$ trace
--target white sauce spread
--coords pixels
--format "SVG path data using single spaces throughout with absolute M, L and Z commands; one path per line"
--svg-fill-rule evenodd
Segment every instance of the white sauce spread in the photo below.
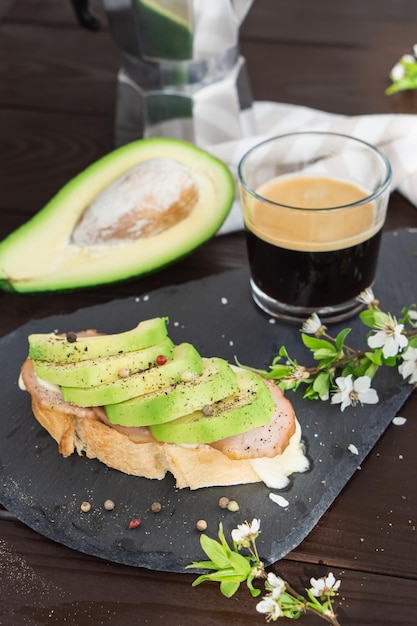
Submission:
M 249 461 L 253 469 L 268 488 L 280 489 L 285 488 L 289 482 L 288 476 L 295 472 L 303 473 L 309 469 L 309 462 L 304 451 L 304 446 L 301 440 L 301 428 L 297 420 L 296 425 L 296 430 L 283 453 L 272 458 L 264 458 L 252 459 Z

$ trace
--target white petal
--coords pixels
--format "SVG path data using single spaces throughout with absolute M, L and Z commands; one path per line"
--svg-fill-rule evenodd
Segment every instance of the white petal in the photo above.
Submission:
M 401 426 L 405 424 L 407 420 L 406 418 L 399 416 L 397 416 L 393 418 L 392 422 L 394 425 Z
M 359 401 L 366 404 L 374 404 L 378 403 L 379 400 L 377 392 L 373 389 L 368 389 L 365 393 L 359 394 Z
M 387 358 L 395 356 L 398 354 L 399 347 L 398 343 L 396 339 L 392 337 L 389 337 L 385 342 L 385 343 L 382 350 L 383 354 L 384 357 Z
M 385 343 L 386 339 L 386 335 L 384 331 L 379 331 L 375 333 L 376 334 L 370 336 L 367 341 L 369 347 L 374 348 L 382 347 Z
M 369 376 L 359 376 L 354 382 L 353 387 L 356 392 L 360 393 L 365 392 L 370 388 L 371 380 Z

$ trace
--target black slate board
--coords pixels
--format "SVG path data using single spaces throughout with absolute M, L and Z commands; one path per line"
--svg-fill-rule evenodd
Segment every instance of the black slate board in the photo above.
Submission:
M 215 536 L 221 519 L 227 535 L 240 523 L 260 517 L 262 532 L 258 541 L 261 558 L 267 565 L 283 557 L 303 540 L 341 491 L 411 393 L 413 387 L 403 381 L 395 369 L 387 368 L 379 372 L 374 382 L 380 397 L 380 404 L 346 409 L 342 414 L 339 407 L 322 402 L 303 401 L 300 393 L 288 392 L 301 424 L 311 466 L 307 473 L 293 475 L 290 486 L 282 493 L 289 503 L 285 508 L 270 501 L 271 490 L 261 484 L 195 490 L 176 490 L 172 476 L 158 482 L 129 476 L 106 467 L 98 461 L 76 456 L 64 459 L 57 452 L 56 444 L 31 415 L 29 394 L 19 391 L 17 384 L 20 367 L 27 354 L 27 335 L 32 332 L 64 331 L 95 327 L 104 332 L 119 332 L 130 329 L 142 319 L 166 315 L 170 318 L 169 333 L 175 342 L 189 341 L 205 356 L 219 356 L 257 367 L 268 367 L 281 344 L 285 344 L 292 355 L 305 362 L 306 354 L 300 340 L 298 327 L 279 322 L 274 323 L 251 302 L 246 267 L 204 279 L 155 291 L 144 297 L 124 299 L 83 309 L 67 315 L 50 317 L 29 323 L 0 340 L 1 411 L 0 468 L 0 502 L 24 523 L 46 537 L 82 552 L 125 564 L 163 571 L 182 572 L 187 564 L 204 557 L 199 544 L 200 533 L 194 528 L 196 520 L 203 517 L 208 521 L 208 534 Z M 417 231 L 400 231 L 384 235 L 378 275 L 374 290 L 384 309 L 397 316 L 402 307 L 417 300 Z M 362 347 L 366 330 L 356 319 L 348 322 L 352 329 L 350 344 Z M 224 512 L 216 505 L 221 494 L 237 500 L 240 506 L 239 513 Z M 93 509 L 87 514 L 79 513 L 80 502 L 90 500 Z M 149 511 L 152 501 L 161 501 L 163 508 L 159 515 Z M 128 522 L 137 516 L 142 520 L 139 528 L 129 531 Z M 104 511 L 103 502 L 110 497 L 116 504 L 114 511 Z M 348 450 L 350 443 L 357 447 L 358 455 Z M 335 332 L 348 324 L 344 323 L 331 328 Z

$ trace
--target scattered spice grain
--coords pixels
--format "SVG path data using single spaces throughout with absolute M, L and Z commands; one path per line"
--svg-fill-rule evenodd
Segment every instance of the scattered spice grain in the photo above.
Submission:
M 134 518 L 130 520 L 128 527 L 130 529 L 134 529 L 138 527 L 141 523 L 141 520 L 138 518 Z
M 225 509 L 228 507 L 230 501 L 228 497 L 224 496 L 223 496 L 219 498 L 218 504 L 220 508 Z

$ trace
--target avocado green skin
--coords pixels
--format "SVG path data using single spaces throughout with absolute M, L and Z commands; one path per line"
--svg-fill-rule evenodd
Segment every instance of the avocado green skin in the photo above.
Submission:
M 229 213 L 235 198 L 235 184 L 232 174 L 224 163 L 204 150 L 188 142 L 169 138 L 151 138 L 138 140 L 112 151 L 88 167 L 65 185 L 36 215 L 0 242 L 0 290 L 29 293 L 72 290 L 124 281 L 149 274 L 180 260 L 207 241 L 217 232 Z M 99 194 L 118 178 L 140 163 L 156 158 L 169 158 L 185 166 L 196 180 L 197 186 L 202 189 L 201 196 L 188 217 L 176 225 L 152 237 L 130 241 L 120 246 L 113 245 L 80 247 L 71 242 L 71 234 L 83 212 Z
M 203 367 L 203 359 L 191 344 L 185 343 L 175 347 L 172 360 L 160 366 L 156 365 L 149 369 L 115 381 L 92 388 L 60 387 L 65 401 L 71 402 L 81 407 L 101 406 L 121 402 L 137 396 L 167 388 L 176 383 L 180 382 L 185 372 L 189 372 L 193 375 L 201 374 Z
M 84 387 L 93 387 L 120 379 L 119 371 L 126 369 L 131 374 L 147 369 L 155 364 L 155 360 L 159 355 L 163 355 L 169 359 L 173 357 L 174 344 L 167 336 L 163 341 L 153 346 L 139 350 L 118 354 L 70 364 L 58 364 L 45 361 L 33 361 L 34 368 L 37 375 L 41 379 L 59 386 Z
M 167 317 L 160 317 L 142 321 L 134 328 L 122 333 L 101 335 L 86 337 L 80 337 L 74 342 L 69 342 L 64 334 L 60 336 L 54 333 L 44 334 L 32 334 L 28 336 L 29 346 L 29 357 L 34 361 L 46 361 L 65 364 L 75 363 L 102 357 L 106 357 L 147 348 L 163 341 L 167 335 Z
M 151 433 L 156 440 L 168 443 L 185 444 L 207 444 L 268 424 L 275 408 L 275 403 L 267 386 L 258 375 L 246 370 L 240 370 L 237 375 L 240 388 L 238 393 L 213 405 L 213 415 L 206 415 L 201 411 L 196 411 L 171 422 L 150 426 Z
M 170 389 L 166 389 L 153 394 L 137 397 L 122 403 L 108 405 L 104 407 L 108 418 L 111 423 L 127 426 L 147 426 L 171 421 L 218 401 L 238 391 L 237 375 L 225 359 L 215 358 L 203 359 L 203 370 L 201 375 L 188 382 L 179 383 Z

